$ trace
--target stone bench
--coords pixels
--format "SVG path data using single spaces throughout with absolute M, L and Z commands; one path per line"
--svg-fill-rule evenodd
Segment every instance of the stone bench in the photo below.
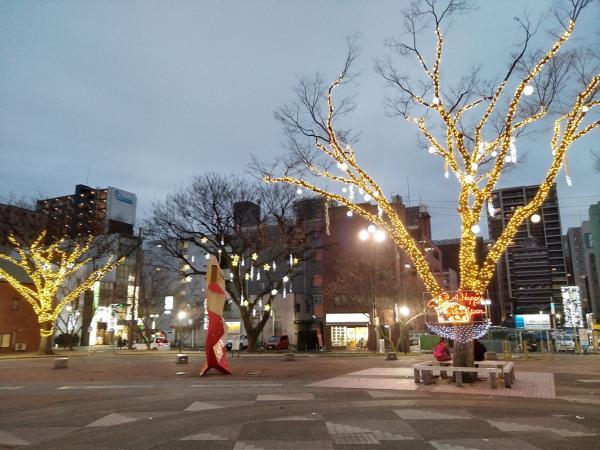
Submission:
M 456 386 L 462 386 L 462 374 L 466 372 L 468 373 L 487 374 L 489 378 L 489 384 L 491 389 L 497 389 L 497 377 L 504 374 L 504 386 L 509 389 L 514 379 L 514 371 L 512 363 L 506 363 L 503 368 L 493 367 L 464 367 L 444 366 L 440 371 L 453 373 L 455 377 Z M 417 385 L 422 382 L 426 385 L 433 383 L 433 375 L 434 367 L 440 362 L 434 361 L 428 361 L 413 365 L 414 373 L 414 380 Z
M 488 361 L 476 361 L 474 365 L 481 367 L 489 367 L 502 369 L 501 377 L 506 379 L 508 375 L 509 380 L 509 384 L 513 384 L 516 378 L 514 371 L 514 363 L 509 361 L 493 360 Z

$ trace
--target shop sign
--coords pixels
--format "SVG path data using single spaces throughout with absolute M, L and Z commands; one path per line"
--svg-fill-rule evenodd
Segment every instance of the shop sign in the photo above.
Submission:
M 346 324 L 348 323 L 367 324 L 370 322 L 369 313 L 326 313 L 326 324 Z
M 522 315 L 515 315 L 515 326 L 517 329 L 540 330 L 548 330 L 552 328 L 551 325 L 550 314 L 524 314 Z

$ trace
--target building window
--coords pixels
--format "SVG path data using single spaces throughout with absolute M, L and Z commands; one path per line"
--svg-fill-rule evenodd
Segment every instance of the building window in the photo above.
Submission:
M 331 326 L 331 338 L 332 346 L 346 346 L 346 326 Z
M 20 299 L 18 298 L 13 298 L 12 301 L 11 306 L 11 310 L 14 311 L 18 311 L 20 307 Z
M 300 313 L 300 303 L 295 303 L 295 311 L 296 313 Z
M 322 275 L 320 274 L 315 274 L 312 279 L 312 287 L 321 287 L 323 286 L 323 282 Z
M 313 295 L 313 303 L 316 304 L 321 304 L 323 303 L 323 299 L 322 295 Z
M 9 333 L 2 333 L 4 334 L 0 334 L 0 348 L 8 348 L 10 347 L 11 339 L 11 334 Z

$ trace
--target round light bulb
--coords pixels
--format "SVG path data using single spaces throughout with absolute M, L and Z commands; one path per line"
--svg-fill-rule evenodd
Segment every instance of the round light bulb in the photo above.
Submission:
M 434 146 L 430 146 L 428 149 L 428 151 L 431 155 L 432 154 L 436 153 L 436 148 Z
M 369 232 L 366 230 L 364 229 L 359 232 L 359 239 L 363 241 L 367 240 L 369 237 Z
M 469 184 L 473 183 L 474 179 L 473 175 L 469 174 L 464 177 L 464 181 Z
M 375 241 L 380 242 L 384 241 L 386 237 L 386 235 L 384 231 L 382 230 L 378 230 L 374 233 L 374 237 Z
M 491 152 L 492 157 L 496 157 L 498 155 L 497 150 L 496 152 L 495 150 Z
M 534 223 L 539 223 L 541 219 L 540 215 L 536 213 L 531 216 L 531 222 Z
M 580 109 L 584 112 L 584 113 L 589 111 L 589 107 L 585 105 Z
M 347 188 L 345 187 L 343 187 L 342 190 L 343 193 L 346 193 L 347 192 Z
M 434 96 L 432 100 L 432 102 L 434 105 L 438 105 L 440 104 L 440 100 L 439 98 Z
M 505 162 L 509 163 L 510 162 L 512 161 L 512 157 L 510 155 L 506 155 L 508 156 L 505 156 Z
M 302 191 L 299 187 L 296 191 L 297 196 L 298 195 L 301 195 L 302 193 Z
M 377 228 L 372 224 L 367 227 L 367 231 L 371 234 L 375 233 L 377 230 Z
M 364 198 L 364 200 L 368 202 L 369 201 L 373 198 L 372 197 L 370 194 L 365 194 L 363 198 Z
M 480 231 L 480 226 L 478 224 L 474 224 L 471 228 L 471 231 L 475 234 L 479 233 Z
M 534 87 L 530 85 L 526 85 L 523 91 L 524 95 L 528 96 L 534 93 Z
M 346 214 L 348 217 L 352 217 L 353 216 L 353 212 L 352 210 L 348 210 L 346 213 Z

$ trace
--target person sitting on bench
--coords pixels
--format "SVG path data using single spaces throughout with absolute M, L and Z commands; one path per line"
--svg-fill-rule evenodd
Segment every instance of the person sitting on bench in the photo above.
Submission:
M 433 355 L 437 361 L 448 361 L 452 359 L 450 353 L 448 345 L 445 338 L 441 337 L 439 342 L 434 349 Z
M 476 338 L 473 342 L 474 354 L 474 361 L 484 361 L 485 357 L 485 354 L 487 350 L 484 344 L 483 344 L 477 339 Z

